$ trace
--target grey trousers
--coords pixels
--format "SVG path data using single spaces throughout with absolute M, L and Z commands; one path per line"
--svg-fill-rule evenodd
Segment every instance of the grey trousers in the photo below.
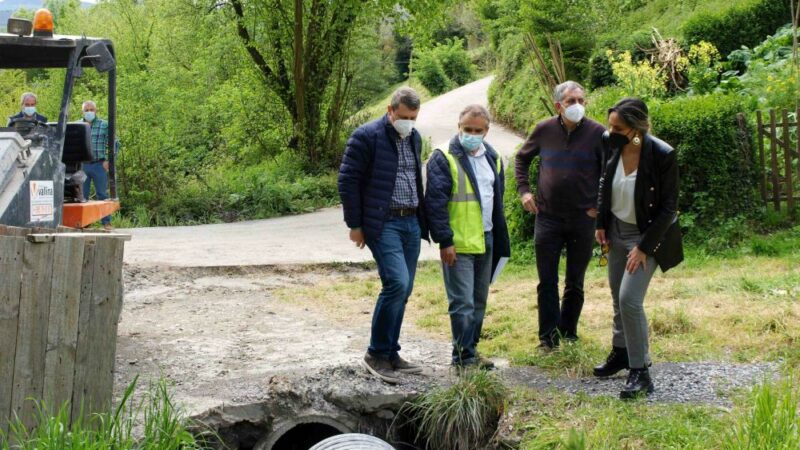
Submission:
M 626 271 L 627 255 L 636 245 L 641 237 L 637 226 L 620 221 L 617 217 L 612 217 L 610 228 L 607 232 L 607 237 L 610 241 L 608 272 L 614 311 L 612 345 L 627 348 L 630 368 L 643 368 L 650 363 L 648 337 L 648 324 L 643 305 L 645 295 L 657 265 L 653 256 L 648 256 L 645 269 L 640 266 L 633 274 Z
M 479 341 L 486 309 L 492 272 L 493 236 L 491 232 L 486 232 L 485 236 L 486 250 L 484 254 L 466 254 L 458 253 L 456 261 L 453 267 L 442 264 L 445 287 L 449 303 L 449 311 L 453 341 L 453 352 L 452 356 L 454 364 L 461 364 L 473 362 L 477 356 L 477 346 Z

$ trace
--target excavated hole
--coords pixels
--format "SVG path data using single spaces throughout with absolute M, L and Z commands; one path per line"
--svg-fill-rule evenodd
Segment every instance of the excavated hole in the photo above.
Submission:
M 271 448 L 271 450 L 306 450 L 327 438 L 337 435 L 342 434 L 339 430 L 329 425 L 320 423 L 308 423 L 296 426 L 281 436 Z

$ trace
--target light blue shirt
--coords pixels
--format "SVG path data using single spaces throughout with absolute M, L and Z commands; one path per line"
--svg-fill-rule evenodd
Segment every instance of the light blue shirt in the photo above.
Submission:
M 495 173 L 485 155 L 486 151 L 486 147 L 482 144 L 474 154 L 467 151 L 468 159 L 475 175 L 478 186 L 477 187 L 480 193 L 480 202 L 481 206 L 483 223 L 485 232 L 491 231 L 493 227 L 492 218 L 493 213 Z

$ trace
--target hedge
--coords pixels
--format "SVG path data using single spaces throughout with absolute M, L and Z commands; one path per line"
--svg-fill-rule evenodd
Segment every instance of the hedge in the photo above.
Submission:
M 740 216 L 751 216 L 758 210 L 756 196 L 757 174 L 751 134 L 738 132 L 736 115 L 748 108 L 740 96 L 709 95 L 705 96 L 683 97 L 667 102 L 652 105 L 651 116 L 654 134 L 671 145 L 679 152 L 680 189 L 679 208 L 685 216 L 683 226 L 707 228 L 717 225 L 725 219 Z
M 684 24 L 683 31 L 684 37 L 690 45 L 704 40 L 713 43 L 723 56 L 744 46 L 752 47 L 760 43 L 769 35 L 781 26 L 791 21 L 790 7 L 788 0 L 758 0 L 757 2 L 742 6 L 738 6 L 721 13 L 709 13 L 699 14 L 691 18 Z

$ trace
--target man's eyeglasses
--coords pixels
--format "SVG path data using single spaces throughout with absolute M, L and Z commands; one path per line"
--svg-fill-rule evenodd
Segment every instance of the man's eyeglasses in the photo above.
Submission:
M 601 252 L 600 254 L 598 263 L 600 267 L 606 267 L 608 264 L 608 259 L 607 255 L 609 252 L 609 245 L 607 244 L 602 244 L 600 250 L 601 248 Z

